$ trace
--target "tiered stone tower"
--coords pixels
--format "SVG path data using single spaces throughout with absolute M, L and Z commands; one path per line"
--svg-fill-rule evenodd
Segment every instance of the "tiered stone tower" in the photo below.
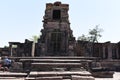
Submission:
M 69 6 L 68 4 L 61 4 L 61 2 L 54 2 L 56 3 L 51 4 L 53 3 L 47 3 L 46 6 L 45 14 L 43 18 L 44 18 L 43 23 L 43 29 L 41 30 L 42 34 L 38 40 L 38 42 L 37 55 L 44 56 L 70 56 L 74 55 L 74 50 L 73 52 L 75 41 L 75 37 L 73 37 L 72 32 L 72 30 L 70 28 L 69 16 L 68 14 Z

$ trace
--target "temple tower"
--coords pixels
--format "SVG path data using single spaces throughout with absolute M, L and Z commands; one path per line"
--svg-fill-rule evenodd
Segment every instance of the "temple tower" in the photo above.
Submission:
M 73 49 L 74 47 L 75 39 L 72 34 L 72 31 L 70 27 L 69 16 L 68 14 L 69 6 L 68 4 L 63 4 L 60 2 L 56 2 L 54 3 L 47 3 L 46 6 L 45 14 L 43 18 L 44 18 L 43 23 L 43 29 L 41 31 L 42 35 L 41 35 L 39 40 L 38 38 L 38 43 L 37 54 L 39 54 L 41 56 L 65 56 L 74 55 Z

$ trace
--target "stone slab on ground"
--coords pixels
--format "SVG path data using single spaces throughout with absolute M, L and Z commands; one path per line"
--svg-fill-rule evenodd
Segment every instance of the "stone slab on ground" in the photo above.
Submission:
M 95 78 L 91 76 L 83 76 L 73 75 L 71 76 L 72 80 L 95 80 Z
M 120 72 L 114 72 L 113 77 L 114 79 L 119 80 L 120 80 Z
M 26 61 L 37 62 L 52 62 L 52 63 L 56 62 L 60 63 L 58 62 L 71 63 L 76 63 L 80 62 L 78 63 L 83 62 L 91 62 L 93 60 L 80 59 L 82 60 L 78 59 L 21 59 L 18 61 L 22 62 Z
M 95 78 L 95 80 L 116 80 L 118 79 L 108 78 Z
M 30 78 L 29 77 L 24 80 L 63 80 L 63 77 L 61 76 L 53 76 L 51 77 L 42 77 Z
M 10 72 L 0 72 L 0 77 L 26 77 L 27 75 L 27 73 L 22 73 Z
M 82 67 L 82 64 L 80 63 L 32 63 L 31 66 L 32 70 L 33 68 L 36 69 L 39 67 L 40 68 L 46 68 L 44 67 L 48 68 L 61 67 L 67 67 L 76 68 L 80 67 L 78 68 Z
M 29 76 L 32 77 L 39 77 L 43 76 L 41 77 L 46 76 L 69 76 L 74 75 L 87 76 L 91 76 L 91 73 L 87 71 L 50 71 L 44 72 L 45 71 L 41 72 L 30 72 Z
M 0 80 L 26 80 L 24 78 L 20 77 L 19 78 L 17 77 L 18 78 L 14 77 L 0 77 Z

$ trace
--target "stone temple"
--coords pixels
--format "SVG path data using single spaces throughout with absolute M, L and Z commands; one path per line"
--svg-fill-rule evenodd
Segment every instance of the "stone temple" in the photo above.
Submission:
M 25 42 L 26 43 L 14 42 L 9 42 L 9 48 L 8 50 L 12 57 L 13 56 L 24 56 L 28 57 L 33 56 L 72 56 L 76 55 L 74 53 L 75 42 L 76 44 L 75 38 L 72 33 L 73 32 L 70 27 L 69 16 L 68 12 L 69 10 L 69 5 L 67 4 L 63 4 L 60 2 L 57 2 L 53 3 L 48 3 L 46 4 L 45 15 L 43 17 L 43 29 L 41 31 L 42 35 L 40 35 L 40 39 L 38 39 L 38 42 L 33 45 L 34 44 L 33 41 L 31 41 L 26 39 Z M 18 46 L 15 48 L 11 47 L 14 45 Z M 5 49 L 2 49 L 0 50 L 4 52 Z M 34 45 L 34 50 L 33 48 Z
M 75 37 L 73 37 L 72 31 L 70 27 L 69 16 L 68 14 L 69 6 L 68 4 L 61 4 L 61 2 L 55 2 L 54 4 L 50 3 L 46 4 L 46 8 L 43 22 L 43 28 L 45 28 L 41 30 L 42 35 L 41 35 L 39 40 L 38 41 L 37 48 L 38 46 L 37 51 L 37 55 L 44 56 L 70 56 L 74 55 L 73 48 L 75 44 Z
M 16 42 L 9 42 L 9 47 L 1 48 L 0 49 L 1 56 L 7 55 L 9 56 L 18 57 L 29 57 L 49 56 L 76 56 L 93 57 L 98 57 L 102 59 L 109 59 L 107 60 L 116 59 L 120 59 L 120 42 L 116 43 L 111 43 L 110 41 L 103 43 L 94 43 L 87 41 L 85 41 L 75 40 L 75 38 L 72 33 L 73 32 L 70 27 L 69 14 L 68 15 L 69 6 L 68 4 L 64 4 L 60 2 L 56 2 L 54 3 L 47 3 L 46 5 L 45 14 L 43 18 L 43 29 L 41 30 L 41 34 L 39 40 L 38 38 L 38 42 L 34 44 L 33 41 L 26 39 L 24 43 Z M 12 47 L 15 45 L 17 47 Z
M 85 41 L 75 40 L 75 38 L 70 27 L 69 16 L 68 12 L 69 8 L 69 4 L 64 4 L 60 2 L 57 2 L 53 3 L 47 3 L 46 5 L 45 14 L 43 18 L 43 28 L 41 31 L 42 34 L 40 36 L 37 43 L 33 43 L 35 42 L 26 39 L 24 43 L 16 42 L 9 42 L 9 47 L 1 48 L 0 49 L 0 53 L 1 57 L 5 56 L 9 56 L 9 58 L 15 61 L 14 66 L 9 70 L 17 73 L 10 73 L 6 74 L 0 73 L 0 78 L 3 77 L 12 77 L 10 76 L 17 77 L 22 77 L 27 78 L 24 80 L 95 80 L 94 77 L 113 77 L 112 74 L 116 71 L 120 72 L 120 42 L 116 43 L 111 43 L 110 41 L 103 43 L 94 43 L 87 41 Z M 17 72 L 21 72 L 20 74 Z M 81 79 L 84 78 L 86 79 Z

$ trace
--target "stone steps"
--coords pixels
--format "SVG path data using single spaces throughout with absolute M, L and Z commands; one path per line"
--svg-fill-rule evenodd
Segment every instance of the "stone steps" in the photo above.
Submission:
M 91 76 L 84 76 L 72 75 L 71 78 L 71 80 L 95 80 L 95 78 Z
M 73 74 L 74 75 L 78 76 L 79 79 L 82 76 L 91 76 L 91 73 L 87 71 L 84 71 L 86 66 L 89 67 L 89 63 L 91 63 L 94 59 L 94 58 L 78 57 L 12 57 L 12 59 L 16 59 L 14 60 L 20 63 L 22 63 L 23 69 L 23 70 L 26 74 L 24 76 L 20 76 L 25 78 L 25 80 L 79 80 L 77 79 L 72 79 Z M 15 76 L 16 75 L 12 75 L 8 74 L 10 75 L 5 77 L 10 77 L 10 76 L 14 77 L 18 77 L 22 74 Z
M 90 63 L 94 60 L 89 60 L 87 57 L 85 61 L 85 57 L 34 57 L 33 59 L 33 56 L 30 60 L 30 57 L 26 57 L 25 59 L 24 57 L 18 60 L 18 61 L 22 63 L 23 67 L 24 70 L 28 69 L 34 71 L 50 71 L 55 69 L 56 68 L 66 68 L 66 70 L 69 70 L 73 68 L 81 68 L 81 67 L 85 68 L 89 67 L 89 63 Z
M 39 77 L 52 76 L 69 76 L 74 75 L 87 76 L 91 76 L 91 73 L 87 71 L 45 71 L 47 72 L 41 71 L 43 72 L 30 72 L 29 77 Z
M 73 75 L 84 76 L 91 76 L 91 73 L 87 71 L 80 71 L 82 72 L 78 71 L 48 71 L 44 72 L 45 71 L 41 72 L 30 72 L 29 75 L 26 73 L 21 73 L 7 72 L 0 72 L 0 79 L 3 80 L 18 80 L 16 79 L 21 80 L 62 80 L 67 79 L 71 80 L 71 76 Z
M 49 72 L 47 71 L 47 72 L 30 72 L 29 77 L 26 80 L 35 80 L 35 78 L 37 78 L 36 80 L 76 80 L 75 78 L 74 79 L 71 79 L 73 75 L 79 76 L 78 78 L 80 78 L 80 76 L 84 76 L 84 78 L 87 77 L 88 80 L 88 77 L 91 78 L 90 76 L 91 76 L 91 73 L 87 72 L 87 71 L 81 71 L 80 73 L 79 71 L 50 71 Z M 56 78 L 56 79 L 53 79 L 53 78 Z M 78 79 L 77 79 L 78 80 Z M 91 80 L 92 80 L 92 79 Z
M 0 80 L 25 80 L 25 78 L 23 77 L 0 77 Z
M 20 73 L 8 72 L 0 72 L 0 77 L 26 77 L 27 75 L 27 73 Z
M 41 57 L 8 57 L 11 59 L 19 61 L 21 59 L 70 59 L 73 60 L 71 59 L 77 60 L 75 59 L 83 60 L 81 59 L 90 60 L 95 60 L 100 58 L 92 57 L 83 57 L 71 56 L 64 56 L 60 57 L 62 56 L 57 57 L 49 56 L 43 56 Z
M 75 68 L 81 68 L 82 67 L 81 63 L 31 63 L 31 69 L 32 71 L 36 71 L 48 69 L 51 70 L 55 68 L 64 68 L 68 69 Z
M 81 63 L 88 62 L 92 62 L 92 60 L 88 60 L 82 59 L 83 60 L 75 59 L 20 59 L 19 62 L 29 61 L 34 62 L 40 62 L 53 63 L 64 63 L 62 62 L 67 63 Z
M 52 76 L 50 77 L 36 77 L 32 78 L 34 77 L 30 78 L 30 77 L 25 78 L 25 80 L 63 80 L 63 77 L 61 76 Z

